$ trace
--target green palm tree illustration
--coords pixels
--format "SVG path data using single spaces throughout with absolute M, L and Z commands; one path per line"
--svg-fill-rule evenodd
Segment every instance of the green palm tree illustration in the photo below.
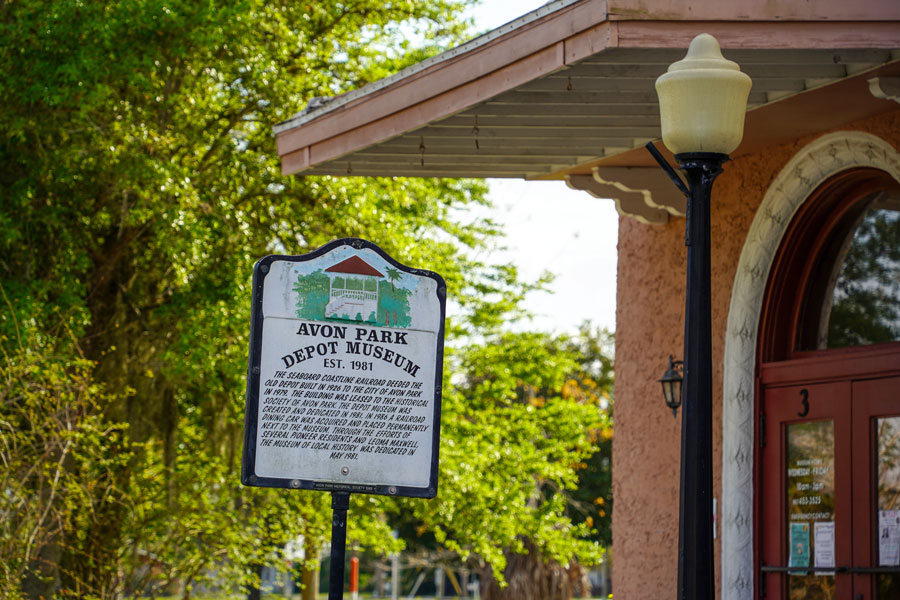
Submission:
M 387 274 L 387 278 L 390 280 L 392 288 L 392 292 L 395 291 L 394 282 L 395 281 L 400 279 L 401 275 L 399 271 L 390 267 L 386 269 Z

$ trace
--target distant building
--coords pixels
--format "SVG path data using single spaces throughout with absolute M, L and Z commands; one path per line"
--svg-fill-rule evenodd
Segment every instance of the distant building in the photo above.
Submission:
M 685 0 L 558 0 L 466 44 L 295 117 L 277 127 L 278 150 L 285 173 L 388 176 L 501 177 L 565 180 L 569 186 L 615 202 L 619 212 L 614 461 L 613 578 L 617 600 L 673 597 L 677 583 L 680 423 L 664 405 L 658 382 L 670 356 L 682 354 L 685 286 L 684 199 L 642 146 L 661 137 L 654 80 L 682 56 L 692 37 L 704 31 L 717 37 L 725 54 L 753 78 L 743 140 L 714 187 L 712 207 L 712 296 L 717 590 L 723 600 L 794 598 L 900 598 L 900 282 L 900 2 L 883 0 Z M 801 566 L 820 570 L 789 574 L 787 568 Z

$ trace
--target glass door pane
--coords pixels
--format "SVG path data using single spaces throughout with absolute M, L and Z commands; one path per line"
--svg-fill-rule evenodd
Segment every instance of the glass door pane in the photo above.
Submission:
M 819 569 L 835 566 L 835 534 L 834 421 L 830 419 L 822 421 L 794 423 L 786 426 L 786 458 L 788 531 L 786 531 L 788 567 L 811 567 L 818 570 L 808 573 L 789 575 L 789 599 L 813 599 L 831 600 L 836 598 L 835 576 L 833 572 L 819 571 Z

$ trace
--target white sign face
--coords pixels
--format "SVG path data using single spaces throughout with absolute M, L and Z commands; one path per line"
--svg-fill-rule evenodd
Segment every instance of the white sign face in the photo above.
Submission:
M 362 240 L 348 239 L 335 241 L 313 253 L 297 257 L 267 256 L 257 264 L 254 280 L 254 306 L 242 481 L 250 485 L 350 491 L 429 497 L 436 495 L 445 286 L 439 275 L 400 266 L 375 245 Z

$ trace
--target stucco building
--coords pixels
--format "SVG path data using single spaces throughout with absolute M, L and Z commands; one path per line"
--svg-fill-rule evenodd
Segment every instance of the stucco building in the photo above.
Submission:
M 712 190 L 712 297 L 717 594 L 724 600 L 760 598 L 900 598 L 900 383 L 900 2 L 888 0 L 557 0 L 492 32 L 384 80 L 324 103 L 278 126 L 278 147 L 285 173 L 558 179 L 599 198 L 614 198 L 619 212 L 614 465 L 613 578 L 617 600 L 673 597 L 677 574 L 680 421 L 664 406 L 658 382 L 670 355 L 682 355 L 685 291 L 684 198 L 642 146 L 661 137 L 654 82 L 701 31 L 714 34 L 728 57 L 753 78 L 743 140 Z M 810 572 L 788 574 L 785 568 L 809 565 Z

